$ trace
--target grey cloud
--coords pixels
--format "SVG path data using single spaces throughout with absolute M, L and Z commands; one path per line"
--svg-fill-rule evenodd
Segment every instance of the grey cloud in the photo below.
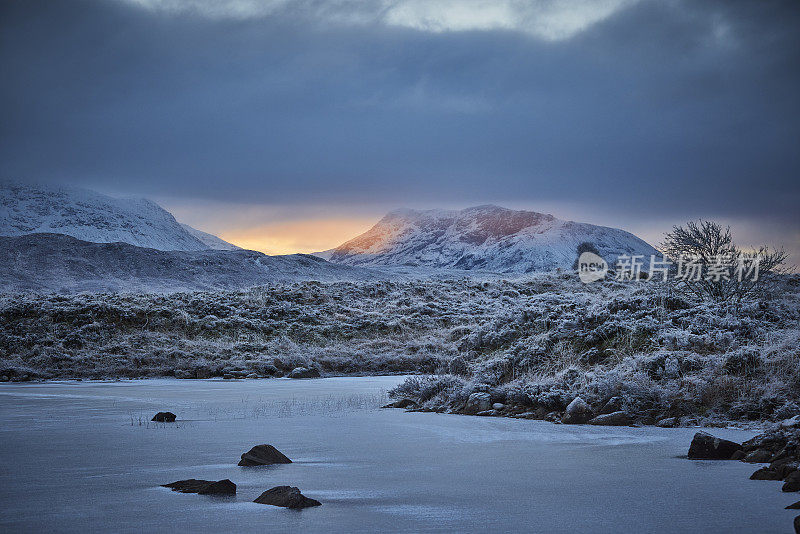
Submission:
M 68 2 L 10 1 L 0 6 L 0 55 L 4 119 L 0 125 L 0 175 L 26 179 L 61 181 L 142 194 L 284 204 L 322 203 L 506 202 L 585 202 L 627 212 L 779 219 L 797 234 L 800 193 L 800 98 L 800 8 L 794 3 L 710 2 L 639 2 L 623 8 L 567 38 L 550 42 L 515 28 L 433 32 L 374 22 L 380 18 L 367 12 L 360 24 L 337 22 L 337 9 L 353 11 L 346 3 L 290 3 L 260 16 L 231 18 L 146 9 L 126 3 L 80 0 Z

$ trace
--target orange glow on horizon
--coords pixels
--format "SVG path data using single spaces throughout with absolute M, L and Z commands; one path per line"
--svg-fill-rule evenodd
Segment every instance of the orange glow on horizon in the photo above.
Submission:
M 375 218 L 363 219 L 330 218 L 332 219 L 311 219 L 270 223 L 246 228 L 229 230 L 216 235 L 226 241 L 243 248 L 262 252 L 271 255 L 318 252 L 334 248 L 366 231 L 376 223 Z

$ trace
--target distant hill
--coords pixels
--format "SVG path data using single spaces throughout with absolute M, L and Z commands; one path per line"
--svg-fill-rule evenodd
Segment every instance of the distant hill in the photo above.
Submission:
M 506 273 L 522 273 L 553 270 L 557 268 L 571 269 L 576 259 L 578 245 L 585 242 L 592 243 L 604 258 L 613 265 L 621 254 L 640 254 L 648 257 L 656 252 L 652 246 L 628 232 L 618 229 L 557 219 L 551 215 L 528 211 L 518 211 L 490 205 L 459 210 L 398 210 L 389 213 L 367 232 L 334 249 L 318 254 L 334 263 L 358 266 L 402 266 L 492 271 Z
M 164 250 L 197 251 L 212 248 L 194 233 L 189 231 L 176 221 L 171 214 L 152 201 L 140 198 L 114 198 L 84 189 L 54 186 L 0 183 L 0 236 L 18 236 L 34 233 L 55 233 L 68 235 L 87 242 L 106 243 L 122 242 L 141 247 Z
M 0 292 L 30 291 L 63 293 L 120 291 L 127 292 L 167 292 L 197 290 L 240 289 L 273 282 L 289 282 L 302 280 L 331 281 L 353 281 L 378 279 L 382 277 L 377 271 L 334 264 L 313 256 L 303 255 L 269 256 L 253 251 L 242 250 L 162 251 L 134 246 L 126 243 L 91 243 L 60 234 L 32 234 L 18 237 L 0 237 L 0 248 L 4 251 L 0 256 Z

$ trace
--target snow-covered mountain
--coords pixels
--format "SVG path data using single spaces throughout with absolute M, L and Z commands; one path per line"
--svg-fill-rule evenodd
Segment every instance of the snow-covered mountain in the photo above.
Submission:
M 220 238 L 215 235 L 196 229 L 184 223 L 180 223 L 183 228 L 190 234 L 202 242 L 210 248 L 216 250 L 241 250 L 241 248 Z
M 71 236 L 84 241 L 100 243 L 122 242 L 142 247 L 164 250 L 199 251 L 213 248 L 179 224 L 171 214 L 152 201 L 139 198 L 114 198 L 87 190 L 69 187 L 0 183 L 0 236 L 18 236 L 34 233 L 57 233 Z
M 322 255 L 331 262 L 358 266 L 391 266 L 396 265 L 519 273 L 552 270 L 558 268 L 571 269 L 576 259 L 578 245 L 587 242 L 592 243 L 609 264 L 613 265 L 620 255 L 642 254 L 647 258 L 656 252 L 652 246 L 630 233 L 619 229 L 561 220 L 550 215 L 527 211 L 517 211 L 489 205 L 459 210 L 398 210 L 389 213 L 367 232 Z

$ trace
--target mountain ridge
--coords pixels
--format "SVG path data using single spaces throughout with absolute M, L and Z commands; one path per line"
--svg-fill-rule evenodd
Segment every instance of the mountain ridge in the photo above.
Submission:
M 185 223 L 179 223 L 188 233 L 199 240 L 211 249 L 218 250 L 242 250 L 242 248 L 226 241 L 213 234 L 197 229 Z
M 173 215 L 151 200 L 140 198 L 115 198 L 90 190 L 64 186 L 28 185 L 12 182 L 0 182 L 0 235 L 12 237 L 35 233 L 54 233 L 68 235 L 87 242 L 106 243 L 122 242 L 141 247 L 162 250 L 199 251 L 211 248 L 176 221 Z
M 164 292 L 242 289 L 277 282 L 314 281 L 359 281 L 380 279 L 386 276 L 376 270 L 332 264 L 322 259 L 307 255 L 268 256 L 259 252 L 240 249 L 236 250 L 165 251 L 140 247 L 121 242 L 111 243 L 95 243 L 80 240 L 68 235 L 51 233 L 34 233 L 14 237 L 0 236 L 0 246 L 6 252 L 0 256 L 0 293 L 40 292 L 49 293 L 110 292 Z
M 395 265 L 472 270 L 478 269 L 506 273 L 521 273 L 553 270 L 558 268 L 571 269 L 577 257 L 577 247 L 582 243 L 591 242 L 610 265 L 622 254 L 638 254 L 648 257 L 657 252 L 653 247 L 631 233 L 614 228 L 558 219 L 552 215 L 533 211 L 513 210 L 490 204 L 456 210 L 416 210 L 404 208 L 390 211 L 368 231 L 322 254 L 331 262 L 358 266 L 388 266 Z

